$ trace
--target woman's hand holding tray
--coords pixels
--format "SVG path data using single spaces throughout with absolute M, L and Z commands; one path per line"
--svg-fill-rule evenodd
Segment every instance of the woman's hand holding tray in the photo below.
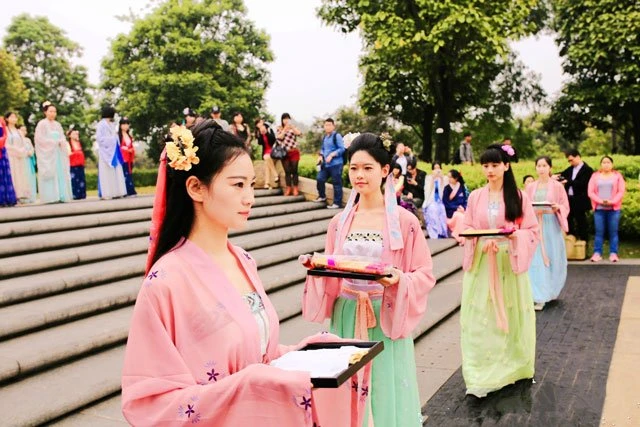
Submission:
M 325 342 L 311 343 L 299 350 L 286 353 L 281 357 L 272 361 L 272 365 L 284 370 L 297 371 L 305 371 L 310 373 L 312 385 L 316 388 L 337 388 L 370 362 L 384 349 L 384 342 L 346 341 L 333 343 Z

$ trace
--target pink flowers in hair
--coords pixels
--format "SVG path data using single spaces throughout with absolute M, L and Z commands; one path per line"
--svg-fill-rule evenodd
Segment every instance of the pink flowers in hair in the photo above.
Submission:
M 505 145 L 507 144 L 501 146 L 502 150 L 506 152 L 510 157 L 513 157 L 515 154 L 515 152 L 513 148 L 509 145 Z

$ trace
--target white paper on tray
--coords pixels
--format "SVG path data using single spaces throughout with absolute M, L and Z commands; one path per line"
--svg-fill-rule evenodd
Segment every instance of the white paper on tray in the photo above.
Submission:
M 281 357 L 272 361 L 270 364 L 281 369 L 291 371 L 304 371 L 309 372 L 312 378 L 317 378 L 334 377 L 349 367 L 349 361 L 351 356 L 355 353 L 361 352 L 366 349 L 353 346 L 344 346 L 337 348 L 318 349 L 299 351 L 292 351 L 285 354 Z

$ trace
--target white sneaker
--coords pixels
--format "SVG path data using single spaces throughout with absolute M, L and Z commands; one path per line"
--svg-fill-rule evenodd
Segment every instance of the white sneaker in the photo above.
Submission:
M 542 311 L 545 305 L 545 303 L 535 303 L 534 306 L 534 310 L 537 311 Z
M 326 202 L 326 198 L 320 197 L 313 201 L 315 202 L 322 203 Z
M 327 209 L 341 209 L 341 207 L 337 205 L 334 203 L 334 204 L 329 205 L 328 204 Z

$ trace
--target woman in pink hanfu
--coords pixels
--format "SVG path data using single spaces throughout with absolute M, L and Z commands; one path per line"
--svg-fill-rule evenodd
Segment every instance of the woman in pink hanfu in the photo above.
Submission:
M 350 380 L 338 389 L 312 390 L 309 372 L 285 371 L 269 365 L 270 361 L 289 351 L 317 341 L 337 341 L 338 337 L 328 334 L 319 334 L 291 347 L 278 345 L 279 326 L 276 312 L 266 294 L 258 275 L 255 260 L 246 252 L 228 242 L 228 229 L 245 226 L 254 200 L 253 187 L 255 175 L 251 159 L 243 141 L 224 131 L 213 120 L 206 120 L 194 128 L 195 141 L 189 131 L 182 127 L 172 128 L 172 141 L 168 141 L 160 170 L 158 192 L 167 196 L 157 198 L 154 210 L 154 228 L 159 234 L 152 239 L 152 262 L 137 298 L 128 339 L 122 377 L 122 411 L 129 423 L 138 426 L 175 426 L 195 424 L 210 426 L 272 426 L 276 427 L 323 426 L 357 426 L 367 400 L 351 389 Z
M 536 331 L 533 297 L 528 274 L 528 270 L 539 241 L 537 219 L 527 194 L 518 190 L 510 163 L 516 152 L 508 145 L 490 145 L 479 159 L 488 182 L 486 186 L 471 192 L 464 220 L 465 230 L 506 229 L 515 230 L 508 236 L 488 236 L 471 238 L 465 245 L 463 288 L 460 314 L 461 330 L 462 372 L 467 389 L 466 393 L 481 397 L 522 379 L 530 379 L 534 376 Z
M 394 427 L 422 426 L 421 408 L 418 390 L 412 332 L 421 320 L 427 308 L 427 295 L 435 284 L 429 248 L 417 218 L 407 210 L 398 207 L 390 169 L 391 154 L 395 151 L 390 140 L 384 140 L 368 132 L 356 137 L 348 149 L 350 158 L 349 176 L 353 189 L 345 210 L 333 218 L 329 226 L 326 240 L 325 253 L 367 256 L 395 266 L 393 276 L 376 281 L 369 281 L 307 276 L 303 300 L 303 316 L 308 320 L 318 322 L 331 318 L 331 331 L 344 338 L 383 341 L 386 349 L 373 363 L 371 382 L 371 414 L 375 426 Z M 383 195 L 380 185 L 386 177 L 386 187 Z M 355 205 L 356 194 L 360 198 Z

